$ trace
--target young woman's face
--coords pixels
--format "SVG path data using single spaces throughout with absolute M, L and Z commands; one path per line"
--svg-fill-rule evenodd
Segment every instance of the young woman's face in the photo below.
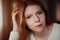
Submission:
M 43 11 L 40 6 L 36 5 L 31 5 L 27 6 L 27 7 L 25 11 L 25 12 L 24 16 L 25 14 L 26 23 L 29 29 L 33 31 L 34 32 L 42 32 L 44 30 L 45 26 L 45 15 Z

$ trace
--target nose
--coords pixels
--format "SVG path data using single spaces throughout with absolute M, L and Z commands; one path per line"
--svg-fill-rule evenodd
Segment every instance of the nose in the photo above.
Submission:
M 40 21 L 39 17 L 35 15 L 34 18 L 36 22 L 39 22 Z

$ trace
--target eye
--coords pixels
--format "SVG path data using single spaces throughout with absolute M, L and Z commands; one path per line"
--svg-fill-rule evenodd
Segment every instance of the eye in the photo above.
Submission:
M 42 10 L 41 12 L 37 12 L 37 14 L 42 14 Z
M 29 18 L 31 18 L 31 16 L 27 16 L 27 20 Z

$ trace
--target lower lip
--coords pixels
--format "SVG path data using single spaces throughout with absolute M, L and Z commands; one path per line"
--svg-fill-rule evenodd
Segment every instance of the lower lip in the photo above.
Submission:
M 40 28 L 44 26 L 43 25 L 41 24 L 36 27 Z

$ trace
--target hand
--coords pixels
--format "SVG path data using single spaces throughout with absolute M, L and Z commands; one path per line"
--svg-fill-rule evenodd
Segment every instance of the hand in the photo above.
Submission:
M 17 10 L 13 10 L 12 14 L 12 18 L 13 26 L 13 31 L 17 32 L 18 30 L 18 25 L 16 19 L 16 15 L 20 12 Z

